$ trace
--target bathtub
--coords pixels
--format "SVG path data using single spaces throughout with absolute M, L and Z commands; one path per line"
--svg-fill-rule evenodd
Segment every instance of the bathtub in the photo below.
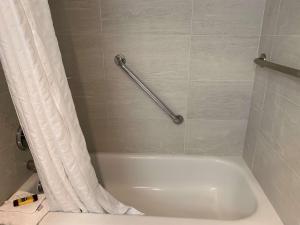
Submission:
M 215 157 L 172 155 L 150 155 L 124 154 L 110 154 L 98 153 L 91 156 L 100 181 L 110 193 L 123 202 L 144 212 L 146 216 L 125 216 L 90 214 L 50 213 L 42 220 L 41 225 L 157 225 L 257 225 L 282 225 L 281 221 L 259 185 L 245 164 L 241 157 Z

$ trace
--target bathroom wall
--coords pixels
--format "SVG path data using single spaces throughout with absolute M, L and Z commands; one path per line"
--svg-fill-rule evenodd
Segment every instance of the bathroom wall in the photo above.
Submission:
M 290 225 L 300 224 L 300 112 L 300 78 L 296 78 L 264 68 L 257 68 L 249 122 L 246 141 L 245 145 L 244 156 L 247 162 L 285 224 Z M 300 0 L 268 0 L 265 13 L 260 48 L 260 53 L 266 53 L 269 59 L 277 63 L 300 69 Z
M 0 203 L 5 200 L 18 189 L 19 186 L 29 177 L 30 173 L 26 169 L 26 163 L 30 156 L 28 153 L 24 153 L 19 151 L 16 146 L 15 135 L 19 124 L 15 112 L 8 90 L 5 79 L 1 64 L 0 65 L 0 172 Z
M 255 65 L 251 62 L 257 55 L 265 2 L 265 0 L 104 0 L 60 0 L 49 0 L 55 27 L 61 50 L 66 71 L 80 120 L 90 151 L 113 152 L 129 152 L 188 153 L 222 155 L 238 155 L 242 154 L 252 91 Z M 128 64 L 154 92 L 164 100 L 175 112 L 183 115 L 186 121 L 182 126 L 174 125 L 160 109 L 114 64 L 113 57 L 119 53 L 125 54 Z

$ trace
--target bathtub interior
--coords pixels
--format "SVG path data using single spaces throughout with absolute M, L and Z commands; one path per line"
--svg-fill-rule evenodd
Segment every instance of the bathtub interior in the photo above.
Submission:
M 237 157 L 233 160 L 229 161 L 208 157 L 185 157 L 151 156 L 133 155 L 122 157 L 116 154 L 97 154 L 92 156 L 93 162 L 95 166 L 97 174 L 100 178 L 106 189 L 118 199 L 127 204 L 133 206 L 142 211 L 148 216 L 173 217 L 196 218 L 220 220 L 237 220 L 251 216 L 255 211 L 257 207 L 257 202 L 255 196 L 247 179 L 247 175 L 239 165 L 243 159 Z

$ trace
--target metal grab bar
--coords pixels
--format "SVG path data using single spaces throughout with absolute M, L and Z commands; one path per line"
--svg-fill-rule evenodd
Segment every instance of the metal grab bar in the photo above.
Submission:
M 293 68 L 278 64 L 268 61 L 267 60 L 266 54 L 261 54 L 261 56 L 260 57 L 255 59 L 254 62 L 258 65 L 262 67 L 267 67 L 274 70 L 287 74 L 297 77 L 300 77 L 300 70 Z
M 122 55 L 116 55 L 114 59 L 115 63 L 125 72 L 126 72 L 129 77 L 149 96 L 166 114 L 168 114 L 175 124 L 181 124 L 184 120 L 184 119 L 181 115 L 177 115 L 169 108 L 141 81 L 126 65 L 126 60 L 124 56 Z

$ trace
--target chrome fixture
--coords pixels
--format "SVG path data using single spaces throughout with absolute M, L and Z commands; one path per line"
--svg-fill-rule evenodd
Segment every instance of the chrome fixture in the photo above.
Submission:
M 16 137 L 16 143 L 18 148 L 22 151 L 28 151 L 29 149 L 29 147 L 24 134 L 22 129 L 20 125 L 17 130 Z M 35 174 L 37 171 L 33 160 L 31 159 L 32 160 L 28 160 L 26 164 L 26 168 L 30 171 L 34 172 Z
M 29 149 L 25 136 L 21 127 L 20 125 L 18 129 L 17 128 L 16 138 L 16 142 L 17 146 L 21 151 L 25 151 L 29 150 Z
M 184 119 L 181 115 L 177 115 L 167 106 L 144 84 L 130 69 L 126 66 L 126 58 L 122 55 L 116 55 L 114 59 L 115 63 L 143 90 L 166 114 L 168 114 L 175 124 L 181 124 L 184 120 Z
M 40 180 L 37 185 L 37 191 L 39 194 L 43 194 L 44 192 L 44 191 Z
M 28 160 L 26 166 L 26 167 L 28 170 L 33 172 L 36 173 L 37 171 L 33 160 Z
M 293 68 L 278 64 L 268 61 L 267 58 L 266 54 L 261 54 L 261 56 L 260 57 L 255 59 L 254 62 L 258 65 L 262 67 L 267 67 L 273 70 L 274 70 L 287 74 L 297 77 L 300 77 L 300 70 Z

